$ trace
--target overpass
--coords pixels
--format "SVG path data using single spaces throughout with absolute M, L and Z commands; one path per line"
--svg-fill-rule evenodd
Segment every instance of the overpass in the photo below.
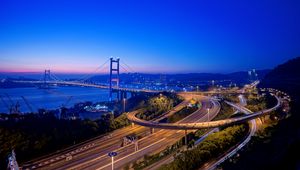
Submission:
M 132 112 L 127 115 L 128 119 L 134 123 L 139 125 L 148 127 L 153 128 L 163 129 L 184 130 L 200 129 L 207 128 L 212 128 L 229 125 L 236 124 L 250 120 L 263 116 L 277 109 L 281 106 L 281 100 L 278 96 L 272 95 L 277 99 L 277 103 L 274 107 L 260 111 L 247 115 L 235 118 L 231 118 L 222 120 L 206 122 L 192 123 L 161 123 L 149 121 L 146 121 L 138 118 L 135 116 L 139 113 L 137 112 Z M 248 113 L 249 111 L 248 109 L 244 107 L 230 102 L 225 102 L 240 111 L 244 113 Z M 216 101 L 215 100 L 211 99 L 211 100 L 215 105 Z

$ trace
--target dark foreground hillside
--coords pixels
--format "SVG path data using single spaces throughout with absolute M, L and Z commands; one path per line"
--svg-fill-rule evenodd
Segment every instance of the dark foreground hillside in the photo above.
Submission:
M 300 99 L 300 57 L 298 57 L 278 66 L 268 74 L 265 77 L 262 81 L 260 85 L 262 87 L 268 87 L 275 88 L 288 93 L 292 97 L 291 108 L 291 116 L 286 119 L 281 120 L 278 124 L 270 129 L 271 136 L 258 143 L 249 146 L 249 148 L 247 151 L 243 152 L 237 162 L 233 163 L 227 163 L 222 167 L 226 170 L 227 169 L 233 170 L 231 169 L 265 169 L 287 169 L 291 170 L 296 169 L 300 169 Z
M 266 75 L 261 84 L 261 86 L 266 87 L 271 87 L 276 88 L 289 93 L 293 98 L 295 100 L 299 100 L 300 96 L 300 57 L 297 57 L 297 58 L 290 60 L 287 62 L 283 64 L 278 66 L 268 74 Z

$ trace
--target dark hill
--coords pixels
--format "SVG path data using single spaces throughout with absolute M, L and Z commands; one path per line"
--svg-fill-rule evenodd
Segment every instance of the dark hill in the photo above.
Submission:
M 279 89 L 288 93 L 292 96 L 294 100 L 299 100 L 300 94 L 300 89 L 299 91 L 300 83 L 300 57 L 298 57 L 278 66 L 266 75 L 264 79 L 262 81 L 260 86 L 265 87 L 270 87 Z
M 278 89 L 287 93 L 292 97 L 291 108 L 291 116 L 282 120 L 275 126 L 268 128 L 267 131 L 271 136 L 265 138 L 260 141 L 256 139 L 252 140 L 245 151 L 241 153 L 239 160 L 234 163 L 226 164 L 223 165 L 224 170 L 237 170 L 241 169 L 245 170 L 260 169 L 264 170 L 271 169 L 283 169 L 296 170 L 300 169 L 300 121 L 300 89 L 299 91 L 300 83 L 300 57 L 298 57 L 278 66 L 267 74 L 260 84 L 260 87 L 269 87 Z

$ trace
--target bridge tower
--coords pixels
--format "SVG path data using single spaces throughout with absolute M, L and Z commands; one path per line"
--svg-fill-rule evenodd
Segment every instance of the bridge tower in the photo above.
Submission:
M 12 152 L 9 156 L 8 161 L 8 165 L 7 169 L 10 170 L 19 170 L 19 168 L 18 164 L 16 160 L 16 155 L 13 149 Z
M 47 81 L 50 81 L 50 70 L 45 70 L 44 75 L 44 83 L 43 87 L 45 88 L 49 88 L 49 85 Z
M 118 97 L 116 98 L 119 98 L 119 79 L 120 81 L 119 76 L 119 63 L 120 59 L 119 58 L 115 59 L 114 60 L 111 56 L 110 61 L 110 70 L 109 87 L 109 100 L 112 101 L 113 85 L 113 83 L 117 83 L 116 84 L 114 87 L 117 89 L 117 93 Z

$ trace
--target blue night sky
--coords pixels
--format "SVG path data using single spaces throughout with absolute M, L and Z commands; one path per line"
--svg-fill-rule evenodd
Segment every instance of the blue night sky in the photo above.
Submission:
M 0 71 L 11 72 L 32 72 L 43 71 L 46 67 L 57 72 L 90 72 L 105 62 L 110 56 L 119 57 L 136 71 L 162 73 L 211 72 L 232 72 L 254 68 L 259 69 L 271 68 L 289 59 L 300 55 L 300 0 L 278 0 L 229 1 L 219 0 L 171 1 L 138 0 L 134 1 L 126 0 L 116 1 L 112 0 L 94 1 L 85 0 L 81 1 L 53 1 L 42 0 L 30 1 L 0 0 Z

